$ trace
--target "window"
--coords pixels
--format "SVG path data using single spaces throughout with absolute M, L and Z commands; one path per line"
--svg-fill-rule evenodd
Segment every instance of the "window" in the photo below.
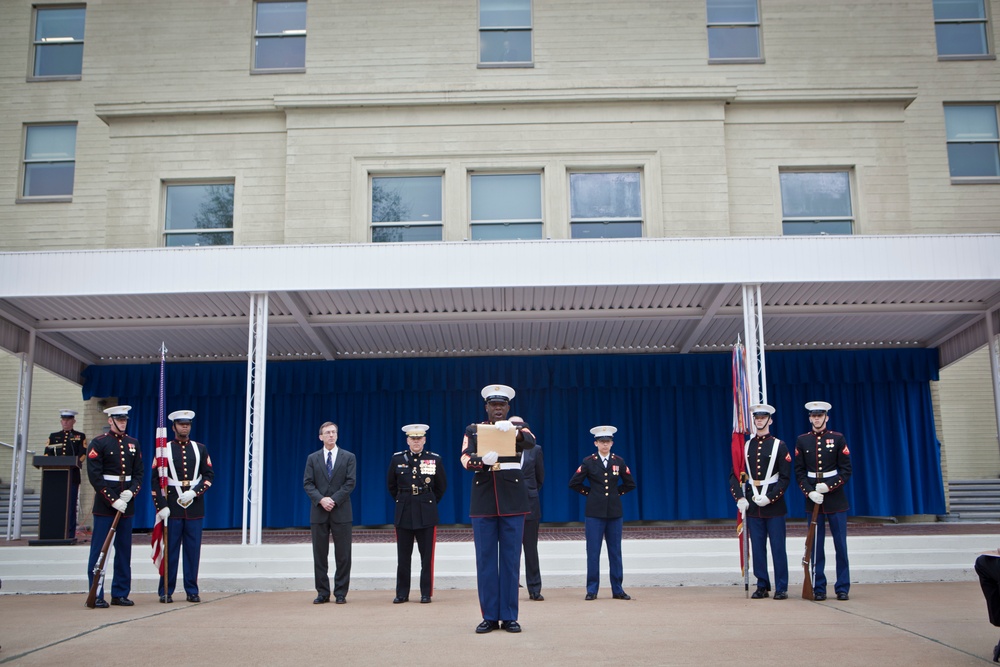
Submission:
M 543 230 L 541 196 L 541 174 L 530 174 L 471 175 L 470 179 L 471 201 L 471 240 L 494 240 L 541 239 Z
M 166 186 L 166 201 L 164 235 L 164 245 L 168 247 L 233 245 L 234 184 L 213 183 L 211 184 L 174 184 Z
M 986 12 L 983 0 L 934 0 L 933 4 L 938 57 L 947 59 L 951 58 L 958 59 L 989 55 L 989 49 Z
M 950 175 L 954 178 L 1000 178 L 1000 141 L 996 105 L 983 105 L 948 105 L 944 106 Z
M 709 62 L 762 62 L 760 40 L 760 20 L 757 0 L 707 0 Z
M 22 192 L 24 197 L 70 197 L 73 193 L 75 166 L 75 152 L 76 124 L 64 124 L 60 125 L 35 125 L 26 127 Z
M 780 173 L 782 208 L 782 226 L 784 235 L 852 235 L 854 222 L 849 171 L 789 171 Z
M 255 5 L 254 60 L 253 72 L 292 72 L 305 70 L 306 29 L 306 2 L 273 2 L 257 1 Z
M 85 17 L 85 6 L 60 6 L 58 7 L 37 7 L 35 11 L 35 27 L 33 43 L 33 61 L 31 79 L 81 79 Z
M 516 67 L 532 66 L 532 29 L 531 0 L 479 0 L 480 22 L 480 66 Z
M 611 238 L 638 238 L 642 236 L 642 216 L 640 172 L 587 172 L 570 174 L 570 216 L 571 238 L 578 239 Z
M 371 242 L 409 242 L 442 240 L 442 176 L 371 177 Z

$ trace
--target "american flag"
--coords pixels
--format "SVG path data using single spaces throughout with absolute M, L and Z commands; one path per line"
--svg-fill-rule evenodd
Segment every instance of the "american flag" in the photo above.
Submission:
M 746 352 L 744 347 L 740 342 L 733 347 L 732 360 L 733 401 L 734 406 L 733 431 L 731 442 L 731 452 L 733 472 L 737 480 L 742 480 L 745 469 L 744 447 L 746 438 L 752 429 L 747 382 Z M 741 572 L 745 577 L 746 573 L 746 555 L 742 533 L 744 529 L 742 513 L 738 513 L 736 520 L 737 535 L 739 539 Z
M 165 423 L 165 344 L 161 344 L 161 356 L 159 390 L 158 419 L 156 433 L 156 444 L 153 473 L 159 477 L 159 493 L 164 500 L 167 496 L 168 478 L 167 441 Z M 151 536 L 152 560 L 160 575 L 164 577 L 164 554 L 166 547 L 164 543 L 165 526 L 166 520 L 161 520 L 157 514 Z

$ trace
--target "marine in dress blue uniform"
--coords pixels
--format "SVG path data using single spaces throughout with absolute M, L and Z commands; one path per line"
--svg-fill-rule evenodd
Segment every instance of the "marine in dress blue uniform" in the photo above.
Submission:
M 536 443 L 535 447 L 523 450 L 521 462 L 525 482 L 528 488 L 530 511 L 526 516 L 522 543 L 525 567 L 525 584 L 531 601 L 543 601 L 544 597 L 541 593 L 541 584 L 540 565 L 538 553 L 538 534 L 541 512 L 539 491 L 544 481 L 545 472 L 542 448 Z M 509 420 L 517 427 L 528 426 L 522 418 L 513 415 Z
M 477 433 L 478 423 L 467 426 L 463 441 L 461 461 L 464 468 L 474 473 L 469 512 L 473 527 L 477 564 L 477 584 L 483 620 L 475 630 L 481 634 L 500 628 L 513 633 L 521 632 L 518 616 L 518 598 L 517 593 L 525 516 L 530 510 L 527 487 L 521 469 L 521 451 L 535 447 L 535 437 L 527 427 L 516 429 L 516 455 L 500 457 L 496 451 L 479 452 Z M 480 392 L 486 402 L 487 424 L 493 424 L 501 433 L 517 428 L 506 419 L 515 391 L 507 385 L 489 385 Z
M 93 570 L 117 512 L 122 514 L 113 539 L 114 547 L 113 574 L 111 592 L 111 605 L 130 606 L 134 604 L 128 597 L 131 589 L 131 565 L 132 527 L 135 508 L 134 497 L 141 488 L 144 472 L 139 441 L 126 434 L 130 406 L 124 405 L 105 409 L 111 431 L 92 440 L 87 452 L 87 469 L 89 481 L 96 491 L 93 509 L 93 531 L 87 571 L 89 587 L 93 582 Z M 104 586 L 97 591 L 95 608 L 108 608 L 108 603 L 104 598 Z
M 843 434 L 826 428 L 829 420 L 828 412 L 832 407 L 828 402 L 816 401 L 805 403 L 813 430 L 798 437 L 795 446 L 795 475 L 800 488 L 806 496 L 806 513 L 810 518 L 815 504 L 819 504 L 813 562 L 815 567 L 813 587 L 815 601 L 821 601 L 827 598 L 827 579 L 824 572 L 825 562 L 825 524 L 829 524 L 836 552 L 836 573 L 835 592 L 838 600 L 845 601 L 849 599 L 850 579 L 847 546 L 847 512 L 850 503 L 843 489 L 852 473 L 850 452 Z
M 408 602 L 411 582 L 411 560 L 414 541 L 416 541 L 421 560 L 420 581 L 421 603 L 432 603 L 434 554 L 436 542 L 436 528 L 439 521 L 438 505 L 447 488 L 446 475 L 441 457 L 425 449 L 428 424 L 410 424 L 402 427 L 407 439 L 408 449 L 393 454 L 387 473 L 387 488 L 395 502 L 394 523 L 396 531 L 397 559 L 396 593 L 393 604 Z
M 50 434 L 44 450 L 44 456 L 75 456 L 78 460 L 78 467 L 69 471 L 70 477 L 70 496 L 68 500 L 69 507 L 66 536 L 71 539 L 75 538 L 77 523 L 77 511 L 81 474 L 80 469 L 87 453 L 87 439 L 85 433 L 73 429 L 78 412 L 72 410 L 62 409 L 60 415 L 62 430 Z
M 204 516 L 204 494 L 212 485 L 214 478 L 213 466 L 206 446 L 190 439 L 191 423 L 195 415 L 194 411 L 182 410 L 169 413 L 175 435 L 174 439 L 167 442 L 168 477 L 167 496 L 163 497 L 157 484 L 151 484 L 153 499 L 159 518 L 168 520 L 168 566 L 166 591 L 162 576 L 157 584 L 160 603 L 171 603 L 176 584 L 178 564 L 183 546 L 183 582 L 187 602 L 200 603 L 198 580 Z M 154 458 L 152 474 L 153 481 L 158 481 L 159 471 Z
M 586 600 L 596 600 L 599 587 L 600 570 L 599 565 L 602 542 L 607 543 L 612 593 L 614 599 L 631 600 L 630 596 L 623 590 L 623 566 L 621 546 L 622 539 L 623 515 L 621 496 L 635 489 L 636 483 L 629 468 L 621 457 L 611 453 L 614 433 L 618 430 L 613 426 L 599 426 L 591 429 L 598 452 L 585 458 L 569 482 L 570 488 L 586 497 L 585 512 L 585 531 L 587 558 Z
M 730 473 L 730 490 L 740 511 L 745 513 L 751 543 L 753 571 L 757 580 L 755 592 L 751 596 L 752 600 L 767 598 L 771 589 L 767 566 L 767 542 L 770 541 L 775 577 L 775 600 L 787 600 L 788 568 L 786 545 L 786 522 L 787 508 L 784 496 L 790 482 L 791 457 L 784 443 L 769 432 L 775 408 L 766 404 L 751 406 L 756 435 L 745 442 L 744 451 L 745 480 L 737 479 L 734 473 Z

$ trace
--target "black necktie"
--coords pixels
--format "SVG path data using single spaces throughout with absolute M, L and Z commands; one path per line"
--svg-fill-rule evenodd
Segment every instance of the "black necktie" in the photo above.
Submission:
M 327 470 L 328 478 L 332 477 L 333 464 L 332 459 L 332 450 L 327 452 L 326 466 Z

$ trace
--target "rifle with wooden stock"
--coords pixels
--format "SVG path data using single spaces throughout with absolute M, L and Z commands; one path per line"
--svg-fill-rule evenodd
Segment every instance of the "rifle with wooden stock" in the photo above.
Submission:
M 96 607 L 96 600 L 98 591 L 103 583 L 107 556 L 110 547 L 116 533 L 118 523 L 122 515 L 122 512 L 116 512 L 112 525 L 104 542 L 93 571 L 92 583 L 85 603 L 87 607 L 92 609 Z
M 814 594 L 811 567 L 811 560 L 816 534 L 816 526 L 818 517 L 819 505 L 814 503 L 814 508 L 812 514 L 811 521 L 807 530 L 804 555 L 802 559 L 802 563 L 804 571 L 804 578 L 802 590 L 802 598 L 808 600 L 813 600 Z

